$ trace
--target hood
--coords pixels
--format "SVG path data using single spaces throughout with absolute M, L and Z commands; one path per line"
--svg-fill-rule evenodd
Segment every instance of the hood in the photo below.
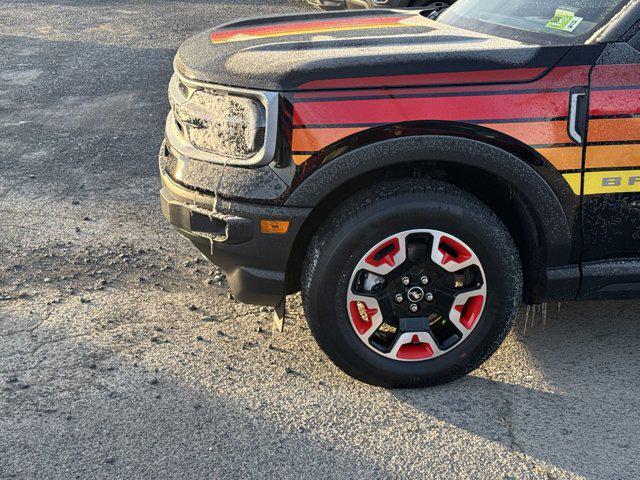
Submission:
M 223 25 L 192 37 L 181 46 L 175 60 L 175 69 L 189 78 L 223 85 L 263 90 L 284 91 L 374 87 L 493 83 L 505 81 L 530 81 L 540 76 L 566 53 L 569 47 L 544 47 L 525 44 L 452 27 L 427 19 L 418 9 L 406 10 L 381 10 L 307 14 L 250 19 Z M 480 70 L 487 74 L 478 76 Z M 475 73 L 466 76 L 465 71 Z

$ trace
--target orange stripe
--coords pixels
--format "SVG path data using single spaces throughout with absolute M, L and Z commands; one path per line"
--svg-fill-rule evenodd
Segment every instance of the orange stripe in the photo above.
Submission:
M 610 168 L 621 167 L 640 166 L 640 143 L 633 145 L 615 145 L 593 146 L 587 147 L 586 164 L 586 168 Z
M 259 26 L 240 28 L 228 28 L 215 31 L 211 35 L 220 38 L 232 37 L 236 35 L 247 35 L 251 36 L 255 35 L 276 34 L 285 31 L 301 31 L 319 28 L 329 28 L 333 27 L 338 28 L 348 27 L 362 25 L 371 26 L 369 25 L 382 24 L 399 23 L 409 17 L 405 16 L 384 16 L 373 18 L 364 18 L 329 20 L 290 22 L 270 24 Z
M 292 151 L 300 151 L 307 152 L 320 150 L 327 146 L 344 138 L 362 131 L 367 127 L 356 127 L 354 128 L 300 129 L 295 129 L 293 133 L 292 146 Z
M 589 123 L 589 142 L 616 141 L 629 141 L 640 140 L 640 118 L 621 118 L 619 119 L 592 119 Z
M 571 142 L 566 133 L 566 124 L 563 120 L 556 122 L 540 122 L 493 124 L 486 124 L 482 126 L 496 130 L 511 136 L 529 145 L 564 143 Z M 297 129 L 293 130 L 292 150 L 298 152 L 313 152 L 318 151 L 342 139 L 368 129 L 365 127 L 347 127 L 345 128 L 321 128 Z M 582 162 L 582 156 L 580 147 L 556 147 L 552 148 L 542 148 L 537 150 L 559 169 L 580 169 Z
M 299 165 L 303 163 L 308 160 L 311 156 L 312 155 L 292 155 L 293 160 L 296 165 Z
M 247 41 L 252 39 L 265 38 L 271 38 L 287 36 L 312 34 L 315 33 L 328 33 L 344 31 L 349 31 L 373 29 L 386 28 L 391 28 L 410 27 L 414 25 L 407 25 L 394 23 L 392 24 L 386 24 L 364 25 L 344 27 L 321 27 L 309 29 L 293 29 L 289 30 L 285 29 L 273 33 L 255 34 L 250 35 L 244 34 L 238 34 L 227 38 L 223 38 L 216 36 L 212 36 L 212 41 L 215 43 L 219 43 L 243 41 Z
M 572 140 L 568 137 L 567 130 L 567 125 L 566 121 L 549 121 L 545 122 L 507 123 L 495 123 L 483 124 L 482 126 L 498 131 L 517 139 L 528 145 L 540 145 L 564 143 L 568 143 Z
M 555 147 L 551 148 L 541 148 L 536 151 L 543 156 L 558 170 L 577 170 L 582 168 L 582 147 Z
M 289 27 L 285 26 L 270 31 L 258 32 L 244 31 L 216 32 L 212 33 L 211 37 L 212 43 L 223 43 L 250 40 L 256 38 L 272 38 L 286 36 L 311 34 L 314 33 L 325 33 L 345 31 L 351 31 L 373 29 L 396 28 L 418 27 L 421 25 L 406 24 L 399 21 L 388 21 L 386 22 L 372 22 L 360 24 L 356 24 L 342 23 L 341 25 L 311 26 L 293 26 Z

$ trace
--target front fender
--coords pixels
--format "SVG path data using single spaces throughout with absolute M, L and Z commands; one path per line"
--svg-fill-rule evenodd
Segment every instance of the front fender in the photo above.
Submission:
M 389 139 L 357 148 L 334 158 L 305 178 L 294 188 L 286 202 L 286 206 L 303 207 L 315 207 L 343 186 L 359 177 L 383 168 L 415 162 L 433 162 L 437 164 L 454 164 L 473 167 L 482 170 L 503 182 L 523 199 L 536 224 L 546 252 L 545 265 L 550 266 L 568 265 L 574 257 L 574 236 L 579 235 L 578 214 L 578 199 L 557 171 L 541 172 L 545 167 L 542 163 L 536 167 L 517 156 L 493 145 L 472 139 L 445 135 L 412 136 Z M 559 198 L 572 198 L 576 200 L 570 205 L 563 205 Z

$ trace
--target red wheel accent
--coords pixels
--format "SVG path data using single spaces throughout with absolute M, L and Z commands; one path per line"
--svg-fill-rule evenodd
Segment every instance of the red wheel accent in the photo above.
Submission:
M 412 343 L 405 344 L 400 347 L 397 353 L 397 357 L 401 359 L 415 360 L 422 359 L 426 359 L 432 357 L 434 354 L 432 347 L 427 343 L 421 343 L 417 335 L 413 335 Z
M 455 309 L 461 314 L 460 322 L 466 329 L 470 330 L 478 319 L 483 308 L 484 302 L 484 296 L 475 296 L 469 298 L 465 304 L 456 306 Z
M 372 326 L 371 318 L 378 313 L 378 310 L 373 308 L 369 308 L 363 303 L 367 318 L 366 322 L 362 317 L 358 305 L 359 302 L 355 301 L 351 301 L 349 306 L 350 314 L 352 321 L 358 332 L 362 335 L 366 333 Z
M 400 242 L 398 238 L 393 238 L 383 244 L 367 257 L 365 261 L 368 264 L 374 267 L 379 267 L 385 264 L 393 268 L 396 264 L 395 257 L 400 251 Z
M 429 361 L 446 354 L 465 341 L 479 324 L 485 308 L 487 293 L 486 279 L 480 259 L 464 241 L 451 234 L 437 230 L 415 229 L 398 232 L 380 240 L 364 253 L 354 268 L 348 288 L 345 305 L 346 313 L 354 333 L 365 346 L 380 355 L 393 360 L 411 362 Z M 399 320 L 406 317 L 424 317 L 431 319 L 433 314 L 444 306 L 435 299 L 441 294 L 448 312 L 437 315 L 447 327 L 432 329 L 426 323 L 422 329 L 406 325 Z M 410 303 L 404 301 L 416 286 L 423 290 L 423 298 L 415 302 L 418 308 L 412 308 Z M 410 258 L 407 250 L 417 243 L 422 250 L 427 249 L 423 258 Z M 454 279 L 456 283 L 456 291 L 443 292 L 439 287 L 442 282 L 447 285 Z M 460 285 L 451 275 L 459 275 L 463 270 L 465 279 Z M 400 268 L 409 281 L 393 272 Z M 426 270 L 430 273 L 426 281 L 422 280 Z M 435 285 L 428 291 L 423 289 L 427 284 Z M 429 301 L 428 292 L 434 297 Z
M 440 242 L 438 249 L 443 254 L 442 265 L 445 265 L 452 261 L 458 264 L 461 264 L 472 258 L 472 253 L 468 251 L 465 247 L 453 239 L 445 236 L 442 236 Z

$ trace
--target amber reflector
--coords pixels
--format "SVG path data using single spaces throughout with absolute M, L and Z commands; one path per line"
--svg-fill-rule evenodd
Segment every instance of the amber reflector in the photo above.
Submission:
M 264 218 L 261 222 L 261 232 L 267 234 L 285 234 L 289 231 L 290 222 L 288 221 L 264 220 Z

